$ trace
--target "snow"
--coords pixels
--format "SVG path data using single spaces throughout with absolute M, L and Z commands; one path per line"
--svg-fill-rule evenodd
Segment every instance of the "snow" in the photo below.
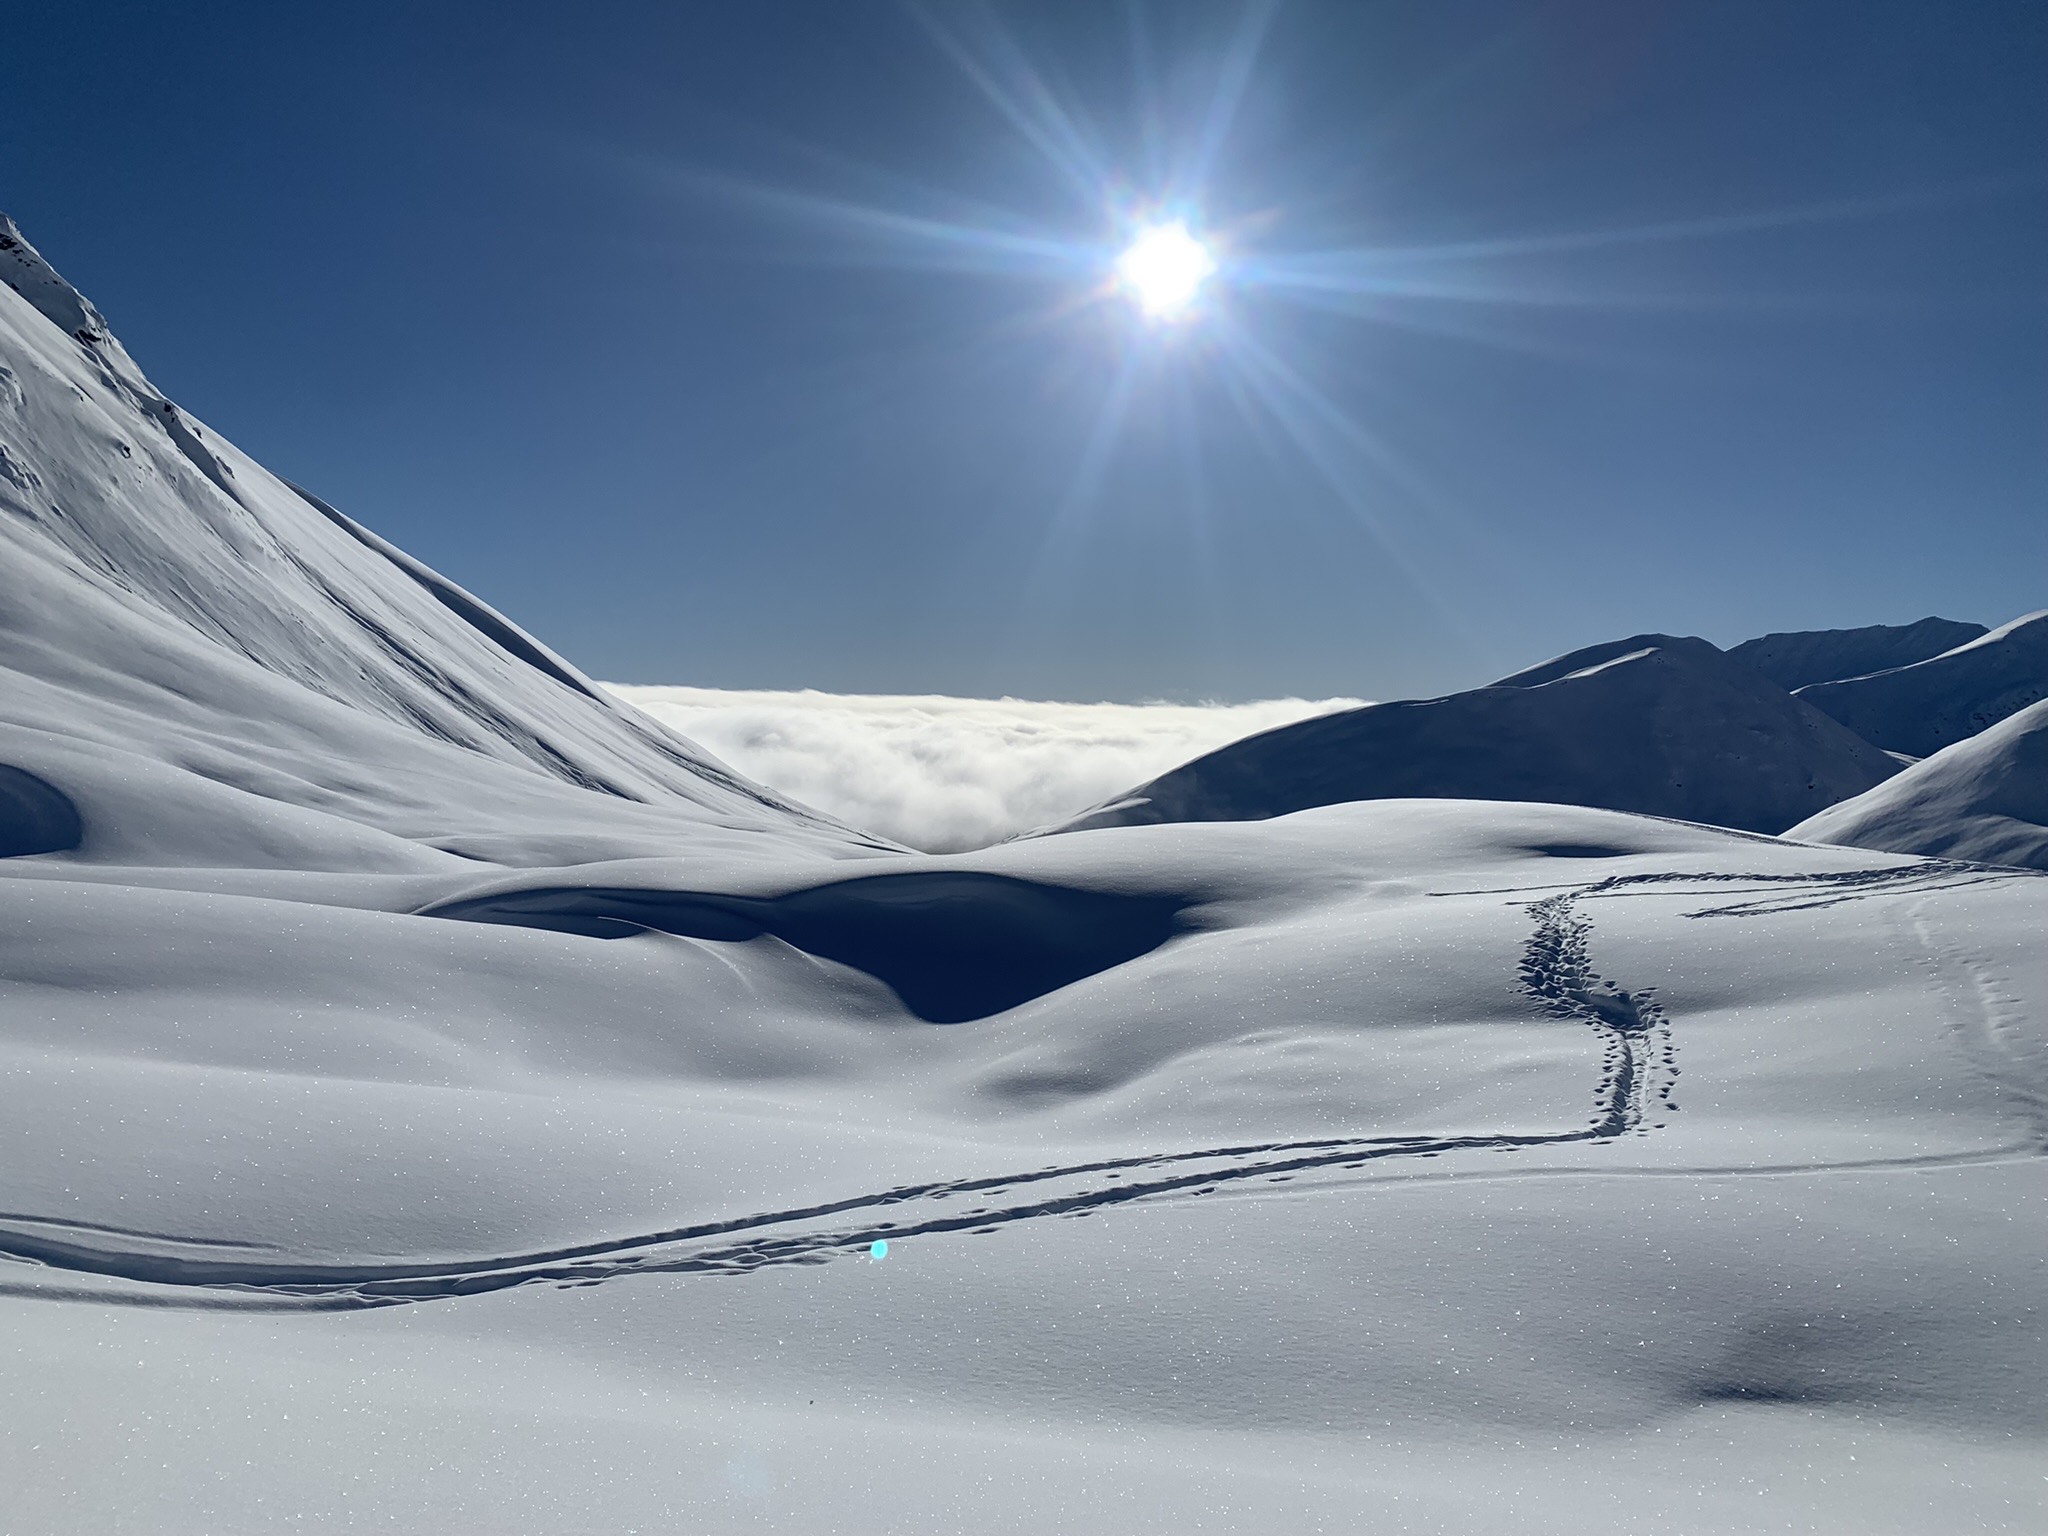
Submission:
M 1986 625 L 1929 617 L 1908 625 L 1863 627 L 1854 629 L 1770 633 L 1732 646 L 1726 653 L 1789 691 L 1811 684 L 1847 679 L 1926 660 L 1986 634 Z
M 1054 831 L 1184 820 L 1249 820 L 1347 800 L 1412 796 L 1560 802 L 1658 815 L 1774 833 L 1897 772 L 1899 763 L 1701 639 L 1640 634 L 1569 654 L 1486 687 L 1439 699 L 1374 705 L 1274 729 L 1212 752 L 1062 824 Z
M 2043 1520 L 2042 1150 L 2048 1143 L 2048 882 L 2038 876 L 1558 804 L 1383 798 L 1253 821 L 1107 828 L 937 857 L 900 850 L 785 802 L 603 696 L 495 614 L 332 516 L 151 394 L 119 353 L 46 320 L 72 301 L 43 279 L 0 294 L 0 447 L 31 479 L 0 482 L 0 827 L 23 851 L 0 860 L 0 1284 L 10 1382 L 0 1413 L 10 1532 L 165 1532 L 1483 1530 L 2038 1530 Z M 1718 654 L 1660 640 L 1568 667 L 1554 682 L 1478 691 L 1490 715 L 1592 732 L 1586 758 L 1618 778 L 1615 701 L 1703 689 L 1738 723 L 1764 707 Z M 1780 693 L 1796 766 L 1881 775 Z
M 1876 745 L 1917 758 L 1927 757 L 1970 736 L 2048 696 L 2048 608 L 2021 617 L 1930 659 L 1865 676 L 1811 685 L 1798 690 L 1796 694 Z
M 1827 809 L 1791 830 L 1789 836 L 1805 840 L 2048 870 L 2048 701 L 2043 701 L 1929 757 L 1877 788 Z

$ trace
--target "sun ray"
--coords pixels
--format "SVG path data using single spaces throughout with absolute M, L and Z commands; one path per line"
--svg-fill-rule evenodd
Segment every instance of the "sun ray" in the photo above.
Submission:
M 1761 232 L 1887 217 L 1969 198 L 2042 186 L 2043 177 L 2001 176 L 1874 196 L 1835 199 L 1768 209 L 1599 229 L 1505 236 L 1431 245 L 1339 248 L 1268 260 L 1268 269 L 1305 282 L 1313 273 L 1365 267 L 1388 272 L 1411 262 L 1424 267 L 1561 253 L 1575 253 L 1628 246 L 1728 238 Z
M 846 199 L 670 167 L 665 172 L 672 182 L 784 216 L 875 242 L 868 260 L 910 267 L 934 267 L 985 272 L 1080 273 L 1100 266 L 1100 252 L 1094 245 L 1016 226 L 959 222 L 855 202 Z M 810 258 L 839 265 L 858 260 L 857 246 L 833 249 L 812 249 Z
M 1382 484 L 1390 482 L 1412 499 L 1436 508 L 1450 499 L 1382 440 L 1359 425 L 1312 382 L 1239 325 L 1219 323 L 1219 356 L 1240 375 L 1248 398 L 1266 413 L 1299 455 L 1418 595 L 1430 604 L 1440 622 L 1469 639 L 1475 631 L 1450 594 L 1433 582 L 1391 532 L 1394 522 L 1387 514 L 1388 501 L 1373 497 L 1367 485 L 1373 478 L 1358 472 L 1369 464 Z
M 980 5 L 948 5 L 943 20 L 937 7 L 913 4 L 908 10 L 932 41 L 998 112 L 1085 199 L 1094 199 L 1111 179 L 1108 166 L 1075 121 L 1073 110 L 1059 101 L 1044 78 L 988 10 Z M 977 34 L 973 44 L 959 34 L 960 25 L 971 18 Z
M 1089 518 L 1098 505 L 1108 470 L 1114 459 L 1137 388 L 1145 358 L 1134 350 L 1125 352 L 1107 381 L 1074 470 L 1046 528 L 1026 589 L 1034 601 L 1043 596 L 1056 574 L 1067 566 Z
M 1408 442 L 1394 380 L 1360 376 L 1371 410 L 1347 409 L 1323 387 L 1309 326 L 1325 319 L 1607 369 L 1646 367 L 1605 327 L 1562 323 L 1575 317 L 1784 310 L 1818 303 L 1882 304 L 1886 296 L 1756 294 L 1664 289 L 1602 254 L 1662 243 L 1706 242 L 1892 214 L 1950 198 L 2014 188 L 2004 181 L 1602 228 L 1503 234 L 1434 243 L 1363 243 L 1351 234 L 1289 249 L 1275 231 L 1315 225 L 1338 237 L 1337 199 L 1272 204 L 1259 213 L 1219 217 L 1215 181 L 1274 39 L 1280 0 L 1247 0 L 1207 56 L 1158 67 L 1151 11 L 1125 0 L 1130 113 L 1116 152 L 1058 76 L 1039 66 L 1001 17 L 977 0 L 944 5 L 913 0 L 911 14 L 927 39 L 1080 207 L 1057 218 L 924 187 L 824 149 L 799 150 L 822 170 L 828 193 L 666 167 L 672 185 L 735 200 L 806 230 L 802 249 L 773 254 L 797 261 L 1013 279 L 1024 303 L 989 307 L 963 346 L 957 307 L 945 306 L 947 335 L 906 335 L 904 350 L 951 348 L 962 372 L 1002 372 L 1005 345 L 1062 347 L 1102 374 L 1102 397 L 1074 436 L 1072 473 L 1050 514 L 1029 587 L 1040 588 L 1112 509 L 1102 496 L 1134 409 L 1164 411 L 1168 460 L 1155 467 L 1192 488 L 1205 484 L 1190 448 L 1215 448 L 1194 417 L 1214 408 L 1278 462 L 1290 456 L 1384 552 L 1388 565 L 1453 622 L 1457 609 L 1427 587 L 1417 552 L 1451 533 L 1471 539 L 1470 516 L 1396 444 Z M 1189 536 L 1211 543 L 1209 498 L 1187 493 Z
M 1278 0 L 1257 0 L 1248 6 L 1221 60 L 1215 90 L 1201 126 L 1194 151 L 1176 193 L 1181 200 L 1202 198 L 1207 191 L 1219 155 L 1232 130 L 1272 23 L 1280 8 Z

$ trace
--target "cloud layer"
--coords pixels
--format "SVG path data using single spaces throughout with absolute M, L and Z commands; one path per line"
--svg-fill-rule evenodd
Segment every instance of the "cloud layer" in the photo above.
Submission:
M 1281 699 L 1229 705 L 1071 703 L 920 696 L 847 695 L 606 684 L 608 689 L 700 744 L 744 774 L 853 825 L 931 852 L 980 847 L 1072 814 L 1228 742 L 1265 729 L 1364 702 L 1356 699 Z

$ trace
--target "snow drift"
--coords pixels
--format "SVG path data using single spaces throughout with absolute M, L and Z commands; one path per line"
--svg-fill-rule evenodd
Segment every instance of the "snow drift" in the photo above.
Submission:
M 2023 616 L 1929 659 L 1867 675 L 1805 686 L 1796 695 L 1878 746 L 1916 758 L 1929 756 L 1991 726 L 2048 695 L 2048 609 Z
M 1063 824 L 1061 830 L 1174 821 L 1257 820 L 1334 802 L 1402 797 L 1440 797 L 1551 802 L 1637 812 L 1773 833 L 1889 777 L 1899 766 L 1886 755 L 1700 639 L 1641 634 L 1569 654 L 1486 687 L 1438 699 L 1372 705 L 1272 730 L 1212 752 Z

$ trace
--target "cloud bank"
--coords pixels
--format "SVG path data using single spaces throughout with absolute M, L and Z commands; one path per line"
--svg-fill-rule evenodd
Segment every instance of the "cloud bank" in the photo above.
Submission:
M 1023 700 L 722 690 L 690 687 L 604 684 L 608 690 L 682 733 L 755 780 L 861 828 L 929 852 L 960 851 L 1059 820 L 1219 746 L 1255 732 L 1365 702 L 1357 699 L 1280 699 L 1238 704 L 1080 704 Z

